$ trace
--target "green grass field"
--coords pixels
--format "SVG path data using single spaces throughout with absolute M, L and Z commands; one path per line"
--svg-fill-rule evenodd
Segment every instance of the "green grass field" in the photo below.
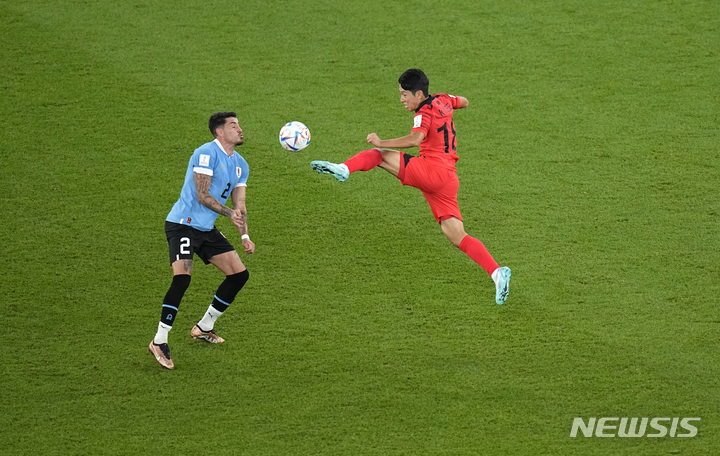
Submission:
M 0 311 L 5 343 L 0 355 L 0 454 L 13 455 L 229 454 L 238 455 L 720 455 L 720 374 L 718 297 L 720 290 L 720 95 L 720 3 L 713 0 L 368 1 L 234 2 L 0 0 L 0 108 L 1 200 Z M 237 110 L 247 143 L 238 150 L 249 162 L 248 210 L 255 255 L 240 255 L 252 274 L 249 283 L 215 327 L 228 342 L 217 347 L 190 339 L 189 331 L 205 310 L 223 275 L 198 261 L 169 341 L 176 369 L 164 371 L 145 350 L 157 327 L 162 299 L 172 279 L 162 223 L 179 193 L 190 153 L 211 138 L 206 125 L 210 113 Z M 403 186 L 383 170 L 355 174 L 344 184 L 310 170 L 310 160 L 341 161 L 367 147 L 365 136 L 374 131 L 384 138 L 407 135 L 413 121 L 398 100 L 397 77 L 410 66 L 425 69 L 433 91 L 467 96 L 471 107 L 457 112 L 459 197 L 467 231 L 484 242 L 498 262 L 514 269 L 508 303 L 496 306 L 492 282 L 480 268 L 444 238 L 419 190 Z M 700 417 L 694 438 L 569 437 L 574 417 Z M 299 154 L 284 152 L 276 137 L 281 126 L 294 119 L 310 127 L 313 144 Z M 226 218 L 217 223 L 237 247 L 241 240 Z

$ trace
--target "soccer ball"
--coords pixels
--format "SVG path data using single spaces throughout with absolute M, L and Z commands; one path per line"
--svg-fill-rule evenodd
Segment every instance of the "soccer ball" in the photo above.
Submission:
M 279 140 L 283 148 L 292 152 L 297 152 L 307 147 L 310 142 L 311 137 L 309 129 L 302 123 L 295 120 L 284 125 L 281 129 L 279 135 Z

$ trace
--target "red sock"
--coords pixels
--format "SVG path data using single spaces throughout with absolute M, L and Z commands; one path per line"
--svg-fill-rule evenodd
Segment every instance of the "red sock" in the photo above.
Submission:
M 467 254 L 470 258 L 478 264 L 490 275 L 496 270 L 499 266 L 482 243 L 478 240 L 468 234 L 461 242 L 459 246 L 460 250 Z
M 382 153 L 377 149 L 369 149 L 371 150 L 366 150 L 359 153 L 347 160 L 343 163 L 348 167 L 350 173 L 357 171 L 368 171 L 379 165 L 382 161 Z

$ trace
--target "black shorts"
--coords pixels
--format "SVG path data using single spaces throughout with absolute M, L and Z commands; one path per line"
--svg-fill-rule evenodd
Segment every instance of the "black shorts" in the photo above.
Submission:
M 169 258 L 171 264 L 179 260 L 193 259 L 193 254 L 197 254 L 202 259 L 205 264 L 209 264 L 211 258 L 220 254 L 235 250 L 234 248 L 221 232 L 215 227 L 211 230 L 206 232 L 198 230 L 189 226 L 166 221 L 165 226 L 166 235 L 169 246 Z

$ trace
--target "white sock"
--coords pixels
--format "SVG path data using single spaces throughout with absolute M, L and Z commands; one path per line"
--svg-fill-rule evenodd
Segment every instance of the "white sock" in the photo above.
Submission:
M 497 283 L 497 278 L 498 272 L 500 268 L 497 268 L 491 275 L 492 278 L 495 283 Z
M 158 326 L 158 330 L 155 336 L 154 341 L 155 344 L 158 345 L 165 343 L 167 343 L 168 339 L 168 334 L 172 327 L 160 322 Z
M 214 328 L 214 324 L 217 319 L 223 312 L 219 311 L 211 305 L 210 305 L 207 311 L 201 320 L 197 324 L 201 329 L 205 331 L 209 331 Z

